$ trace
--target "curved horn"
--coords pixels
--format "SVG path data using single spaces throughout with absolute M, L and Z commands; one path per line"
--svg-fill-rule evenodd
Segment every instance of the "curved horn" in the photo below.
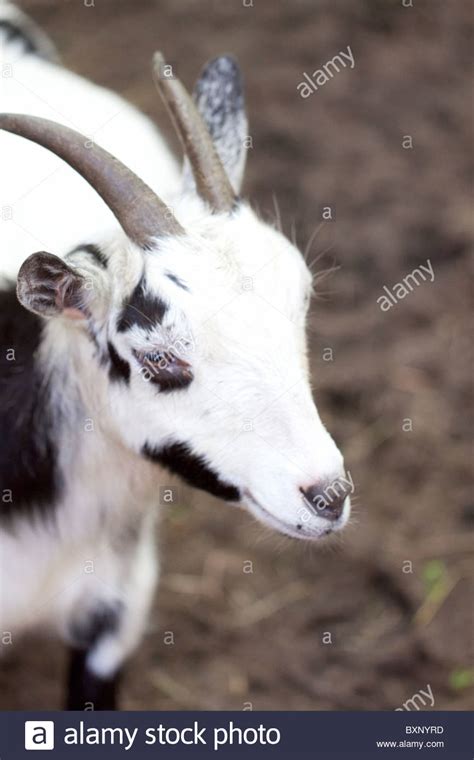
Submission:
M 153 237 L 169 234 L 179 234 L 184 232 L 170 210 L 150 188 L 128 168 L 112 155 L 79 133 L 65 126 L 43 118 L 20 114 L 2 113 L 0 117 L 0 129 L 7 131 L 32 141 L 48 149 L 66 162 L 86 180 L 100 196 L 113 213 L 130 239 L 143 248 L 149 245 Z
M 214 210 L 223 212 L 230 211 L 235 204 L 236 196 L 205 124 L 193 100 L 179 80 L 173 77 L 163 76 L 166 65 L 163 55 L 158 51 L 153 57 L 153 67 L 155 83 L 169 112 L 193 171 L 197 189 L 201 197 L 209 203 Z

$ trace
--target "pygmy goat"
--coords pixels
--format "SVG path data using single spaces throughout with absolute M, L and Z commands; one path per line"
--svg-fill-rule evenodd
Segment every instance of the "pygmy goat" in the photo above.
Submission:
M 168 469 L 195 487 L 245 507 L 261 522 L 289 536 L 313 541 L 345 527 L 351 509 L 341 454 L 320 420 L 310 389 L 304 332 L 312 280 L 302 255 L 278 230 L 263 222 L 239 195 L 247 149 L 247 128 L 240 72 L 233 58 L 222 56 L 207 64 L 191 97 L 158 53 L 154 63 L 155 79 L 187 156 L 182 173 L 154 127 L 128 103 L 69 72 L 51 59 L 52 47 L 38 30 L 11 6 L 1 5 L 2 66 L 12 61 L 12 74 L 2 80 L 1 129 L 0 245 L 4 272 L 17 275 L 14 285 L 5 279 L 0 289 L 0 627 L 14 635 L 29 626 L 49 625 L 72 649 L 67 706 L 74 709 L 114 707 L 116 676 L 144 632 L 157 576 L 154 521 Z M 95 123 L 92 140 L 69 126 Z M 45 249 L 28 256 L 36 240 Z

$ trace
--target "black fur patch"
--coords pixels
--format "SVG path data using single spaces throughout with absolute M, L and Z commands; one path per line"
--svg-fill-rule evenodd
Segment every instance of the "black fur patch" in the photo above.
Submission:
M 68 632 L 71 643 L 78 649 L 90 649 L 105 635 L 117 632 L 120 624 L 123 613 L 123 603 L 119 601 L 114 604 L 103 604 L 96 609 L 89 615 L 82 614 L 78 620 L 72 622 Z
M 67 679 L 67 691 L 65 709 L 79 711 L 89 710 L 100 711 L 105 710 L 112 711 L 117 709 L 118 688 L 122 677 L 120 672 L 110 678 L 102 679 L 90 671 L 87 665 L 87 650 L 71 649 L 69 668 Z
M 166 271 L 165 276 L 173 282 L 179 287 L 189 292 L 189 288 L 182 281 L 182 280 L 172 273 L 167 272 Z
M 107 345 L 110 359 L 109 374 L 110 379 L 114 381 L 121 381 L 128 384 L 130 380 L 131 369 L 129 363 L 121 357 L 120 357 L 112 343 L 109 341 Z
M 0 292 L 0 518 L 9 519 L 29 512 L 34 508 L 44 513 L 52 508 L 59 494 L 59 474 L 57 470 L 57 455 L 51 405 L 48 386 L 38 366 L 35 354 L 40 342 L 42 329 L 42 320 L 22 307 L 16 296 L 15 290 L 13 286 Z
M 218 474 L 211 469 L 203 456 L 194 455 L 185 443 L 176 443 L 157 450 L 146 443 L 142 450 L 142 454 L 149 459 L 167 468 L 172 472 L 180 476 L 184 481 L 193 486 L 225 500 L 232 501 L 239 501 L 241 497 L 237 488 L 219 478 Z
M 153 328 L 157 323 L 161 323 L 167 308 L 163 301 L 158 297 L 145 291 L 145 283 L 143 279 L 137 285 L 128 302 L 124 307 L 118 319 L 117 326 L 118 332 L 123 332 L 134 326 L 149 330 Z
M 31 53 L 41 54 L 41 52 L 37 46 L 35 40 L 30 37 L 25 30 L 15 24 L 11 21 L 6 19 L 0 19 L 0 32 L 4 33 L 7 42 L 21 42 L 26 52 Z
M 93 244 L 89 244 L 83 245 L 77 247 L 70 252 L 72 254 L 79 252 L 84 252 L 88 254 L 93 257 L 97 264 L 103 268 L 106 269 L 108 265 L 108 261 L 106 257 L 102 251 L 99 247 Z
M 120 626 L 124 609 L 123 603 L 118 601 L 114 604 L 104 604 L 100 606 L 89 615 L 82 616 L 79 620 L 71 624 L 69 630 L 69 637 L 73 644 L 68 675 L 66 710 L 83 710 L 92 705 L 94 710 L 112 710 L 116 708 L 117 687 L 120 674 L 104 679 L 99 677 L 90 671 L 87 665 L 87 655 L 98 643 L 102 637 L 116 633 Z

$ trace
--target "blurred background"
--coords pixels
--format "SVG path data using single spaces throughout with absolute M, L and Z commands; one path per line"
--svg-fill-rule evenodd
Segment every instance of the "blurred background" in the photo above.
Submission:
M 18 4 L 49 32 L 67 67 L 122 94 L 153 118 L 177 150 L 176 141 L 150 78 L 150 59 L 160 47 L 190 88 L 206 60 L 223 52 L 234 53 L 243 67 L 253 148 L 249 152 L 245 192 L 266 219 L 275 218 L 275 195 L 285 229 L 304 250 L 313 235 L 308 256 L 314 267 L 317 289 L 309 326 L 314 388 L 320 414 L 341 447 L 357 489 L 353 522 L 339 541 L 318 548 L 272 535 L 241 511 L 180 485 L 178 503 L 167 511 L 161 528 L 162 578 L 146 640 L 128 667 L 121 706 L 126 709 L 396 709 L 429 684 L 436 709 L 467 709 L 472 703 L 472 565 L 474 502 L 470 472 L 471 381 L 467 329 L 469 309 L 468 258 L 473 239 L 472 190 L 472 99 L 470 87 L 473 12 L 469 0 L 383 0 L 94 0 L 24 0 Z M 59 708 L 66 655 L 58 644 L 34 637 L 27 638 L 3 661 L 0 679 L 0 709 Z M 304 100 L 296 89 L 305 71 L 311 73 L 350 45 L 356 63 Z M 383 313 L 376 299 L 429 259 L 435 275 Z M 331 205 L 335 221 L 321 223 L 323 208 Z

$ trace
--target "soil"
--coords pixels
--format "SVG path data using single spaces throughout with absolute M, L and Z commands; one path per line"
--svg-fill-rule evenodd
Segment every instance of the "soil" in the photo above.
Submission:
M 353 523 L 338 542 L 318 547 L 280 538 L 260 527 L 245 513 L 180 485 L 180 503 L 168 512 L 161 527 L 162 579 L 145 641 L 126 669 L 122 706 L 128 709 L 229 709 L 350 710 L 395 709 L 430 684 L 436 709 L 467 709 L 472 703 L 472 558 L 474 517 L 470 441 L 471 379 L 467 327 L 469 306 L 468 259 L 474 234 L 469 194 L 472 178 L 472 100 L 469 84 L 473 13 L 469 1 L 419 0 L 405 8 L 400 0 L 159 0 L 88 0 L 25 0 L 21 5 L 52 35 L 67 66 L 127 97 L 151 116 L 177 145 L 150 78 L 150 57 L 157 47 L 179 64 L 181 77 L 190 87 L 205 60 L 222 52 L 233 52 L 244 69 L 252 140 L 245 191 L 266 218 L 275 217 L 274 195 L 285 227 L 303 249 L 321 221 L 322 209 L 331 205 L 336 220 L 322 224 L 309 252 L 318 285 L 309 328 L 315 395 L 323 418 L 343 450 L 357 488 Z M 59 708 L 65 655 L 57 643 L 31 635 L 4 660 L 0 680 L 0 709 Z M 356 62 L 304 100 L 297 92 L 297 83 L 350 44 Z M 385 312 L 376 299 L 429 258 L 435 274 Z

